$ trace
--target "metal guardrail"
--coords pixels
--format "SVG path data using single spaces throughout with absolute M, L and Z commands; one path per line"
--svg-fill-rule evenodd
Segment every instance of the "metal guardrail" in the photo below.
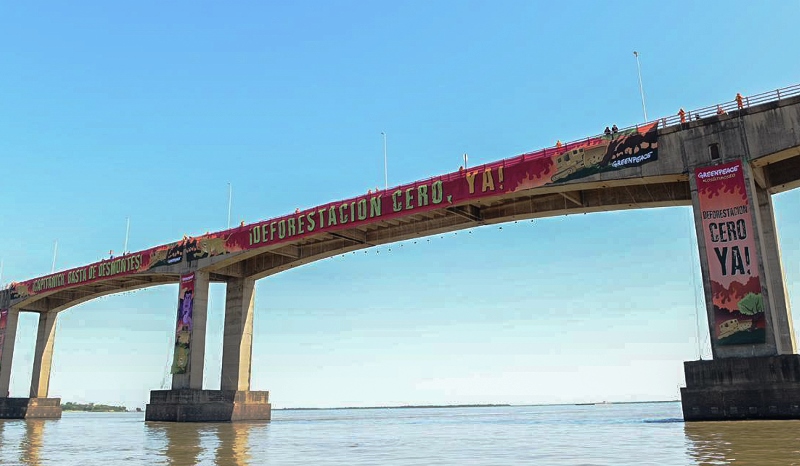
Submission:
M 542 158 L 600 141 L 607 136 L 599 134 L 578 140 L 562 143 L 561 147 L 553 146 L 497 161 L 471 167 L 441 175 L 430 177 L 390 188 L 386 190 L 378 188 L 373 194 L 403 190 L 411 188 L 415 189 L 419 186 L 429 184 L 437 180 L 448 181 L 464 177 L 467 172 L 479 172 L 521 162 L 529 159 Z M 749 96 L 742 96 L 742 108 L 748 108 L 752 106 L 793 96 L 800 95 L 800 84 Z M 694 120 L 739 110 L 739 104 L 735 100 L 685 112 L 684 117 L 686 122 Z M 659 128 L 663 128 L 682 124 L 680 116 L 676 115 L 661 118 L 640 124 L 630 126 L 617 130 L 621 132 L 657 124 Z M 338 202 L 349 202 L 358 200 L 359 196 Z
M 532 158 L 544 157 L 560 152 L 564 152 L 573 148 L 601 140 L 605 135 L 599 134 L 589 137 L 564 143 L 559 147 L 554 146 L 494 162 L 487 163 L 482 165 L 466 168 L 469 172 L 481 171 Z M 800 95 L 800 83 L 775 90 L 749 96 L 742 96 L 742 109 L 772 101 L 779 101 L 784 98 Z M 741 108 L 735 99 L 734 100 L 684 112 L 685 122 L 737 111 Z M 680 114 L 674 115 L 619 129 L 620 132 L 636 129 L 657 123 L 661 129 L 682 124 Z M 428 178 L 393 188 L 389 190 L 413 187 L 438 179 L 446 181 L 461 177 L 464 174 L 459 171 Z
M 680 121 L 682 117 L 678 114 L 643 123 L 622 128 L 617 131 L 622 132 L 656 124 L 661 128 L 679 125 L 691 121 L 736 111 L 756 105 L 800 95 L 800 84 L 790 86 L 750 96 L 742 96 L 741 106 L 736 99 L 710 106 L 684 112 L 684 121 Z M 416 188 L 420 185 L 428 184 L 436 180 L 447 181 L 463 177 L 466 172 L 478 172 L 524 161 L 530 159 L 550 156 L 595 142 L 600 142 L 605 135 L 599 134 L 589 137 L 564 143 L 559 147 L 554 146 L 489 163 L 467 168 L 461 170 L 408 183 L 386 190 L 376 189 L 375 194 L 411 188 Z M 363 195 L 344 201 L 338 201 L 338 203 L 348 202 L 359 199 Z M 237 227 L 222 231 L 236 231 Z
M 742 96 L 741 107 L 736 100 L 725 102 L 719 104 L 685 112 L 684 116 L 685 122 L 737 111 L 741 109 L 773 101 L 779 101 L 784 98 L 800 95 L 800 84 L 791 86 L 749 96 Z M 680 114 L 670 116 L 658 119 L 660 127 L 666 127 L 682 124 Z
M 585 145 L 602 139 L 605 135 L 599 134 L 578 140 L 562 143 L 561 147 L 554 146 L 531 152 L 526 153 L 513 157 L 468 168 L 464 167 L 465 171 L 478 172 L 533 158 L 545 157 L 556 153 L 564 152 L 576 147 Z M 750 96 L 742 96 L 742 108 L 748 108 L 752 106 L 772 101 L 778 101 L 784 98 L 800 95 L 800 84 L 790 86 Z M 690 111 L 684 113 L 685 122 L 737 111 L 741 109 L 735 100 Z M 640 124 L 630 126 L 617 130 L 621 132 L 658 123 L 659 129 L 682 124 L 680 114 L 661 118 Z M 437 180 L 447 181 L 465 176 L 460 170 L 446 174 L 428 178 L 388 189 L 390 191 L 415 187 Z M 375 193 L 383 192 L 385 190 L 379 190 Z

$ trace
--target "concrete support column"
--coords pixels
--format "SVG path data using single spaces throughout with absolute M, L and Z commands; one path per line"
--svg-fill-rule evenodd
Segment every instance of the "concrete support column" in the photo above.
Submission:
M 10 386 L 10 380 L 15 342 L 18 323 L 19 311 L 15 307 L 8 310 L 2 344 L 0 347 L 0 373 L 0 398 L 5 397 L 9 394 Z
M 173 374 L 172 379 L 172 389 L 202 389 L 205 351 L 206 329 L 209 285 L 209 273 L 196 270 L 194 274 L 194 285 L 192 319 L 192 328 L 190 338 L 190 348 L 188 370 L 183 374 Z
M 48 398 L 48 393 L 56 329 L 57 312 L 41 312 L 39 317 L 37 337 L 33 365 L 32 377 L 30 395 L 31 398 Z
M 775 219 L 772 198 L 771 194 L 756 183 L 751 183 L 751 192 L 755 194 L 753 200 L 757 209 L 756 222 L 764 274 L 762 278 L 762 287 L 772 326 L 775 337 L 775 342 L 778 354 L 795 354 L 797 350 L 790 305 L 785 282 L 785 277 Z
M 255 280 L 247 278 L 233 278 L 227 282 L 221 378 L 221 390 L 250 391 L 252 347 L 253 319 L 255 291 Z

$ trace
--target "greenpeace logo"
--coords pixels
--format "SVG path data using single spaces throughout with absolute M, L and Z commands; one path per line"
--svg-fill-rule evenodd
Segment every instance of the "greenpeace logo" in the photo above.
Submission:
M 652 156 L 653 151 L 646 152 L 648 153 L 640 155 L 617 160 L 611 163 L 612 166 L 616 168 L 624 166 L 630 164 L 639 163 L 644 161 L 648 159 Z
M 738 172 L 739 166 L 738 165 L 722 169 L 711 170 L 703 172 L 699 172 L 697 176 L 701 179 L 726 175 L 734 174 Z

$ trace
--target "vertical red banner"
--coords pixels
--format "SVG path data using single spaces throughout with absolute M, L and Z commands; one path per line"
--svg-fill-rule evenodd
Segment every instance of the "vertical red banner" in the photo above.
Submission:
M 191 346 L 191 340 L 194 294 L 194 281 L 195 275 L 193 273 L 181 276 L 179 292 L 179 300 L 176 323 L 175 349 L 171 374 L 184 374 L 188 371 Z
M 763 300 L 759 274 L 759 263 L 755 241 L 751 207 L 746 189 L 743 167 L 740 161 L 696 169 L 695 173 L 703 228 L 703 236 L 712 291 L 714 336 L 717 345 L 755 344 L 766 342 L 766 326 Z
M 2 356 L 6 330 L 7 326 L 8 313 L 8 309 L 0 309 L 0 370 L 2 367 Z M 5 396 L 2 394 L 0 394 L 0 397 Z

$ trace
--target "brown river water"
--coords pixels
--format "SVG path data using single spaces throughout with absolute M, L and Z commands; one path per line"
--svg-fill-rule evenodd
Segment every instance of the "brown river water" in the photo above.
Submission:
M 800 465 L 800 421 L 762 421 L 699 423 L 682 423 L 679 403 L 650 403 L 624 404 L 411 409 L 275 410 L 271 423 L 184 424 L 144 422 L 143 413 L 65 413 L 60 421 L 0 421 L 0 464 L 5 465 L 373 465 L 651 465 Z

